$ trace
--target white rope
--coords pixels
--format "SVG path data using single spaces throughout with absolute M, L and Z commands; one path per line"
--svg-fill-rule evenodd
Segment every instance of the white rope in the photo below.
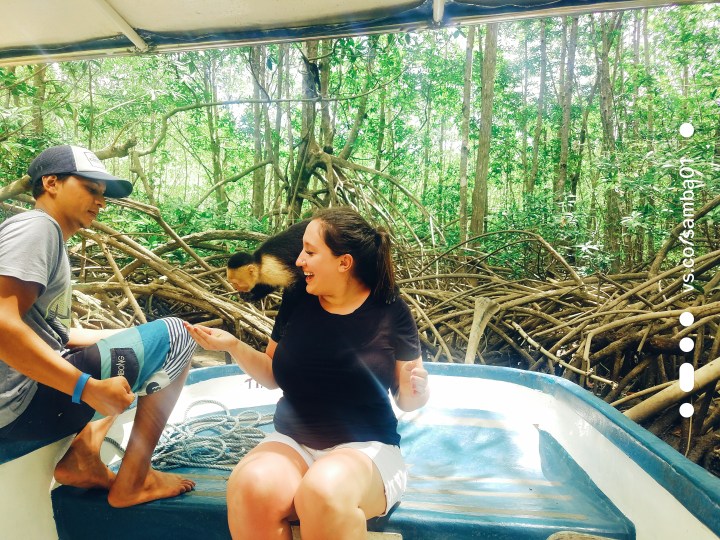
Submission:
M 272 422 L 272 414 L 262 414 L 256 411 L 246 410 L 234 416 L 223 403 L 213 400 L 199 400 L 190 404 L 186 409 L 183 421 L 176 424 L 167 424 L 154 451 L 151 462 L 154 469 L 165 470 L 181 467 L 199 467 L 232 470 L 239 460 L 260 442 L 266 434 L 258 427 Z M 189 418 L 190 409 L 203 404 L 215 404 L 222 410 L 218 413 Z M 105 439 L 124 453 L 124 449 L 113 439 Z

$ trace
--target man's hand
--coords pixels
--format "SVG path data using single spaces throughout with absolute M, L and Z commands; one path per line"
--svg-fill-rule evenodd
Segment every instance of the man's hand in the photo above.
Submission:
M 123 376 L 118 376 L 102 380 L 90 378 L 82 392 L 81 400 L 101 414 L 105 416 L 113 416 L 121 413 L 127 409 L 134 400 L 135 395 L 132 391 L 128 382 Z

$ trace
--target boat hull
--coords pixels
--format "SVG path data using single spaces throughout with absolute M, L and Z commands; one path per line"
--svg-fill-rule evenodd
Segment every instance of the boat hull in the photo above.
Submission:
M 432 399 L 424 409 L 410 413 L 398 412 L 403 451 L 409 465 L 410 485 L 402 503 L 387 517 L 369 521 L 370 530 L 400 533 L 405 538 L 547 538 L 563 530 L 617 539 L 715 539 L 720 531 L 720 481 L 606 404 L 570 382 L 546 375 L 496 367 L 430 364 Z M 37 538 L 96 538 L 102 528 L 102 538 L 158 538 L 151 524 L 158 523 L 165 535 L 169 523 L 176 525 L 173 538 L 193 538 L 199 526 L 204 538 L 229 538 L 225 521 L 224 488 L 228 472 L 194 469 L 183 472 L 195 477 L 198 487 L 192 494 L 122 510 L 109 508 L 102 493 L 63 487 L 53 493 L 57 532 L 44 520 L 45 533 Z M 194 370 L 169 421 L 181 422 L 189 406 L 201 399 L 215 399 L 232 410 L 270 408 L 280 396 L 279 391 L 262 388 L 232 365 Z M 5 468 L 27 469 L 35 466 L 24 458 L 46 464 L 37 470 L 50 475 L 60 446 L 0 465 L 0 481 L 22 482 L 23 475 L 13 476 Z M 125 444 L 135 412 L 131 410 L 120 417 L 109 434 Z M 24 513 L 16 504 L 12 519 L 21 526 L 10 530 L 7 538 L 30 539 L 19 517 Z M 215 404 L 192 406 L 192 416 L 217 412 Z M 104 445 L 103 458 L 112 463 L 120 458 L 111 445 Z M 34 497 L 45 500 L 44 514 L 47 518 L 48 496 L 40 489 Z M 23 505 L 36 510 L 44 506 L 25 500 Z M 0 505 L 0 513 L 11 515 Z

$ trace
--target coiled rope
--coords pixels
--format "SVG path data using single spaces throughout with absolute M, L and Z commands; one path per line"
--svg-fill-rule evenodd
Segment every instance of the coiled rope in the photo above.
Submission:
M 183 420 L 176 424 L 168 424 L 162 433 L 151 459 L 152 467 L 158 470 L 167 470 L 179 467 L 201 467 L 225 470 L 232 470 L 239 460 L 260 442 L 266 434 L 258 427 L 272 422 L 273 415 L 249 410 L 233 415 L 227 407 L 219 401 L 203 399 L 191 403 L 186 409 Z M 217 413 L 189 418 L 190 412 L 194 407 L 205 404 L 217 405 L 222 410 Z M 124 454 L 124 450 L 118 442 L 106 437 L 106 441 L 114 445 Z

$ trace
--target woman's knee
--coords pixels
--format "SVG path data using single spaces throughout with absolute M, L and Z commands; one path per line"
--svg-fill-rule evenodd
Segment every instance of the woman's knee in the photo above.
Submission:
M 227 488 L 227 499 L 229 507 L 253 509 L 261 509 L 267 512 L 286 514 L 291 511 L 297 484 L 300 480 L 293 481 L 293 471 L 277 463 L 276 459 L 271 457 L 264 459 L 252 459 L 247 462 L 241 461 L 235 468 L 229 478 Z
M 348 516 L 360 510 L 368 517 L 379 515 L 385 510 L 385 492 L 382 479 L 370 458 L 356 451 L 346 449 L 337 451 L 317 461 L 304 476 L 295 496 L 295 507 L 301 520 L 303 515 L 310 516 L 321 516 L 325 515 Z
M 289 491 L 280 474 L 269 463 L 262 460 L 254 460 L 248 463 L 242 461 L 234 470 L 228 479 L 227 492 L 227 514 L 228 524 L 233 538 L 242 539 L 266 538 L 271 532 L 286 528 L 289 532 L 288 517 L 294 514 L 292 503 L 294 493 Z
M 342 463 L 332 462 L 323 463 L 317 462 L 302 479 L 295 496 L 295 506 L 301 520 L 303 514 L 313 513 L 342 512 L 349 508 L 357 508 L 359 497 L 356 483 L 348 477 L 349 473 L 342 465 Z
M 227 487 L 228 497 L 232 495 L 236 495 L 244 499 L 259 501 L 271 497 L 281 490 L 282 486 L 273 472 L 269 467 L 266 467 L 261 463 L 256 462 L 245 466 L 241 465 L 236 466 L 229 478 Z

